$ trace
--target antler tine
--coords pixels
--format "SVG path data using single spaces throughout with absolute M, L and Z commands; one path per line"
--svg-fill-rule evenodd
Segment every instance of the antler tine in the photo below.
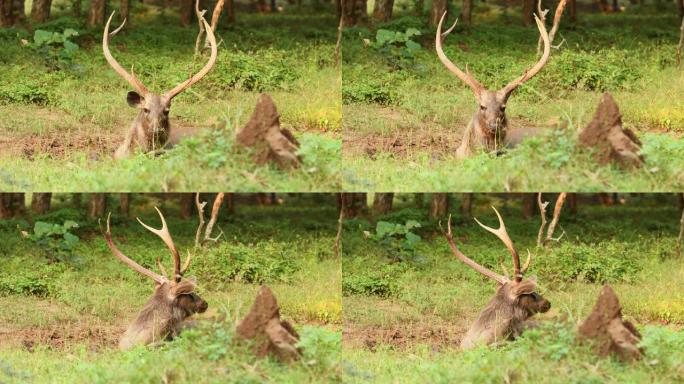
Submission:
M 159 269 L 163 276 L 168 279 L 168 275 L 162 263 L 161 262 L 160 257 L 157 257 L 157 258 L 156 262 Z
M 217 56 L 217 44 L 213 30 L 203 15 L 201 20 L 204 25 L 211 48 L 210 58 L 206 65 L 196 74 L 192 76 L 187 80 L 181 83 L 171 90 L 166 93 L 165 97 L 170 100 L 205 76 L 215 64 Z
M 445 236 L 452 251 L 457 258 L 467 265 L 483 275 L 489 278 L 494 280 L 503 285 L 508 282 L 507 278 L 492 271 L 480 265 L 459 251 L 453 239 L 452 231 L 451 226 L 451 215 L 449 215 L 448 224 L 448 230 Z
M 144 85 L 144 84 L 133 75 L 128 73 L 113 57 L 110 52 L 108 44 L 109 42 L 109 37 L 114 35 L 120 31 L 125 24 L 126 20 L 125 18 L 122 24 L 110 34 L 109 31 L 110 24 L 115 12 L 113 11 L 108 20 L 105 26 L 102 43 L 104 56 L 111 67 L 135 89 L 144 97 L 149 93 L 148 89 Z
M 142 226 L 162 239 L 171 252 L 173 257 L 174 267 L 174 281 L 179 282 L 182 277 L 180 266 L 180 257 L 168 229 L 167 224 L 163 215 L 159 209 L 155 207 L 160 217 L 162 225 L 162 228 L 158 229 L 153 228 L 147 225 L 138 218 L 137 219 Z
M 447 13 L 445 10 L 441 18 L 436 32 L 435 43 L 437 54 L 440 60 L 446 68 L 469 86 L 477 98 L 485 87 L 480 83 L 468 72 L 465 73 L 458 68 L 453 62 L 448 59 L 442 48 L 442 41 L 455 27 L 458 21 L 458 18 L 451 27 L 446 32 L 442 33 L 442 25 Z
M 499 229 L 494 229 L 483 224 L 476 218 L 473 219 L 483 228 L 493 234 L 497 236 L 505 245 L 511 254 L 513 260 L 514 270 L 514 279 L 518 282 L 522 280 L 522 275 L 520 267 L 519 255 L 515 249 L 513 243 L 508 234 L 506 230 L 505 225 L 501 216 L 499 212 L 492 206 L 498 218 L 499 222 Z
M 513 92 L 516 88 L 536 75 L 546 64 L 549 58 L 551 45 L 548 33 L 544 24 L 535 13 L 534 17 L 544 44 L 544 48 L 542 56 L 536 64 L 530 69 L 526 70 L 524 74 L 511 82 L 502 89 L 508 95 Z
M 157 274 L 143 267 L 125 255 L 118 249 L 114 243 L 111 235 L 110 224 L 111 212 L 107 216 L 106 231 L 103 235 L 107 244 L 109 248 L 116 258 L 117 258 L 132 269 L 143 275 L 148 277 L 152 279 L 159 284 L 163 284 L 169 280 L 165 277 Z
M 184 275 L 187 270 L 189 267 L 191 259 L 191 254 L 188 250 L 187 256 L 183 265 L 181 269 L 181 275 Z
M 529 249 L 527 249 L 527 253 L 528 255 L 526 260 L 521 269 L 521 274 L 524 275 L 529 267 L 532 257 L 531 253 L 530 253 Z

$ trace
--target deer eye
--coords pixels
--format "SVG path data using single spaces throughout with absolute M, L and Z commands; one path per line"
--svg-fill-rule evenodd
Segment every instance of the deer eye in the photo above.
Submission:
M 500 107 L 501 111 L 505 111 L 506 107 L 507 106 L 503 105 Z
M 486 107 L 482 105 L 480 105 L 480 110 L 482 111 L 486 110 Z
M 164 109 L 163 113 L 165 114 L 163 115 L 168 115 L 169 113 L 169 109 Z
M 150 112 L 149 108 L 143 108 L 143 110 L 146 114 Z

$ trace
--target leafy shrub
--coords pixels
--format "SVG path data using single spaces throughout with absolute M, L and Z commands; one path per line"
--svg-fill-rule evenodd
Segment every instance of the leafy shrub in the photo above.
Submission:
M 302 348 L 304 361 L 306 364 L 323 369 L 329 369 L 334 367 L 338 364 L 341 347 L 341 336 L 340 332 L 335 332 L 323 327 L 311 326 L 304 326 L 300 332 L 300 339 L 296 346 Z
M 567 281 L 571 280 L 583 282 L 600 283 L 610 283 L 628 281 L 632 280 L 642 267 L 638 257 L 633 248 L 621 243 L 613 241 L 591 244 L 578 244 L 562 243 L 549 252 L 537 257 L 535 263 L 541 274 L 548 278 L 558 281 Z
M 45 105 L 49 103 L 49 97 L 47 89 L 37 82 L 32 82 L 27 81 L 23 82 L 12 82 L 0 85 L 0 101 L 8 103 L 30 104 Z
M 80 226 L 74 221 L 68 220 L 61 224 L 55 224 L 41 221 L 35 222 L 32 234 L 25 233 L 26 238 L 32 241 L 42 249 L 47 255 L 51 261 L 74 261 L 77 256 L 74 251 L 80 239 L 70 231 Z
M 569 89 L 579 89 L 591 91 L 612 91 L 632 88 L 640 77 L 638 62 L 630 51 L 610 48 L 596 51 L 561 50 L 552 61 L 554 68 L 543 72 L 542 77 L 552 88 Z
M 299 138 L 300 146 L 297 154 L 302 156 L 305 167 L 309 172 L 321 172 L 325 174 L 336 174 L 340 166 L 342 144 L 340 140 L 333 139 L 322 135 L 306 133 Z
M 42 30 L 35 30 L 33 41 L 29 46 L 37 52 L 44 58 L 45 62 L 49 69 L 54 70 L 66 69 L 72 67 L 74 57 L 79 48 L 77 44 L 70 40 L 71 38 L 79 35 L 78 31 L 68 28 L 61 32 L 54 32 Z
M 379 221 L 376 225 L 376 230 L 374 234 L 365 231 L 366 236 L 381 246 L 389 258 L 395 261 L 415 260 L 417 256 L 416 246 L 421 240 L 420 236 L 412 232 L 413 229 L 422 227 L 420 223 L 414 220 L 408 220 L 405 224 L 401 224 L 384 221 Z
M 49 296 L 54 290 L 54 281 L 52 276 L 62 273 L 64 270 L 63 264 L 53 264 L 47 265 L 32 266 L 32 268 L 22 268 L 14 269 L 11 274 L 4 275 L 0 275 L 0 294 L 9 295 L 31 295 L 41 297 Z
M 662 327 L 647 326 L 643 331 L 643 337 L 640 343 L 640 347 L 644 347 L 647 358 L 651 365 L 656 365 L 668 370 L 679 368 L 680 379 L 684 381 L 684 370 L 680 369 L 684 366 L 684 355 L 680 353 L 672 353 L 675 351 L 684 351 L 684 333 L 675 331 Z
M 394 102 L 395 97 L 387 86 L 374 78 L 360 78 L 352 82 L 344 82 L 342 86 L 342 98 L 344 103 L 375 103 L 383 105 L 388 105 Z
M 420 44 L 412 40 L 413 37 L 420 36 L 421 32 L 415 28 L 409 28 L 402 32 L 385 29 L 379 29 L 376 33 L 375 41 L 369 42 L 369 46 L 383 55 L 391 66 L 397 68 L 401 68 L 407 65 L 412 64 L 421 48 Z
M 300 75 L 294 70 L 297 66 L 290 52 L 267 49 L 256 52 L 239 52 L 231 54 L 221 59 L 217 60 L 216 67 L 212 72 L 221 78 L 218 82 L 223 87 L 227 86 L 237 89 L 262 92 L 272 90 L 287 89 Z
M 292 274 L 297 271 L 298 267 L 293 260 L 293 255 L 289 254 L 280 244 L 272 242 L 263 242 L 255 245 L 233 244 L 222 243 L 218 246 L 210 249 L 193 262 L 193 271 L 204 281 L 220 282 L 225 281 L 243 281 L 249 283 L 260 284 L 270 282 L 287 281 Z
M 357 269 L 355 273 L 347 273 L 343 274 L 342 288 L 343 294 L 348 295 L 356 294 L 363 295 L 371 295 L 383 297 L 389 297 L 398 293 L 398 276 L 406 269 L 405 264 L 396 263 L 394 264 L 386 264 L 379 267 L 375 266 L 373 268 L 367 267 Z

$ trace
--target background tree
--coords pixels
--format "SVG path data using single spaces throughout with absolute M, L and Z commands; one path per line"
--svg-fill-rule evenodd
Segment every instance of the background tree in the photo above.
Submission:
M 391 20 L 394 3 L 394 0 L 376 0 L 374 4 L 373 15 L 374 19 L 384 22 Z
M 569 0 L 568 3 L 568 13 L 569 19 L 571 23 L 575 23 L 577 20 L 577 5 L 576 0 Z
M 522 193 L 522 214 L 525 219 L 531 219 L 535 215 L 536 207 L 536 195 L 533 193 Z
M 373 206 L 373 211 L 377 214 L 384 214 L 390 212 L 392 208 L 394 193 L 375 193 L 374 197 Z
M 472 205 L 474 194 L 472 193 L 462 193 L 462 198 L 461 213 L 464 218 L 471 218 L 472 216 Z
M 130 210 L 130 206 L 131 194 L 129 193 L 123 193 L 119 194 L 119 211 L 122 216 L 127 217 L 129 216 Z
M 185 27 L 189 26 L 192 22 L 192 16 L 194 12 L 194 0 L 180 0 L 180 19 L 181 25 Z
M 22 20 L 25 14 L 24 0 L 0 0 L 0 27 L 7 27 L 12 26 Z
M 22 216 L 25 212 L 25 197 L 24 193 L 0 193 L 0 219 L 5 219 L 17 217 Z
M 467 24 L 471 24 L 472 20 L 472 14 L 473 0 L 462 0 L 462 6 L 460 19 L 463 23 Z
M 444 12 L 447 10 L 448 4 L 447 0 L 432 0 L 432 6 L 429 21 L 429 25 L 435 27 L 437 26 Z
M 446 215 L 449 209 L 449 197 L 447 193 L 433 193 L 431 197 L 431 201 L 428 215 L 430 219 L 436 219 L 442 217 Z
M 531 26 L 534 22 L 534 18 L 535 0 L 523 0 L 522 9 L 522 22 L 524 26 Z
M 106 0 L 91 0 L 91 3 L 88 15 L 87 22 L 87 26 L 92 27 L 99 25 L 104 24 L 105 13 L 106 5 Z
M 31 10 L 31 19 L 37 22 L 44 22 L 48 20 L 50 15 L 50 11 L 52 0 L 33 0 Z
M 47 213 L 50 209 L 51 203 L 52 193 L 33 193 L 32 197 L 31 206 L 31 212 L 38 214 L 43 214 Z
M 107 208 L 107 194 L 103 193 L 91 193 L 89 199 L 87 215 L 89 219 L 95 219 L 104 216 L 105 212 Z
M 179 204 L 180 208 L 180 214 L 181 218 L 186 219 L 190 219 L 193 215 L 193 208 L 195 204 L 194 197 L 195 195 L 192 193 L 180 193 L 180 200 Z

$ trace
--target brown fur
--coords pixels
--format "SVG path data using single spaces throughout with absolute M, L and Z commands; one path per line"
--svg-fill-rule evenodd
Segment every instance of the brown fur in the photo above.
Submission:
M 530 278 L 517 283 L 513 281 L 500 286 L 495 295 L 486 306 L 461 342 L 461 348 L 465 350 L 474 348 L 480 345 L 496 344 L 506 340 L 512 340 L 518 337 L 530 324 L 526 321 L 535 314 L 547 312 L 550 308 L 551 303 L 535 292 L 536 282 Z
M 195 288 L 195 282 L 188 280 L 183 280 L 178 283 L 168 282 L 157 286 L 153 295 L 138 314 L 135 320 L 128 328 L 120 340 L 119 348 L 123 350 L 129 349 L 137 345 L 149 345 L 176 337 L 184 326 L 185 320 L 195 313 L 204 313 L 209 305 L 194 292 Z
M 136 92 L 130 91 L 127 96 L 127 101 L 129 106 L 140 109 L 139 113 L 129 129 L 124 140 L 115 153 L 114 157 L 117 159 L 123 158 L 128 156 L 138 148 L 145 153 L 162 149 L 168 141 L 170 136 L 170 125 L 168 117 L 171 101 L 165 97 L 154 94 L 148 94 L 145 98 Z
M 478 98 L 479 107 L 471 119 L 466 130 L 461 144 L 457 150 L 457 158 L 461 159 L 472 156 L 476 152 L 480 150 L 490 152 L 503 150 L 508 126 L 507 119 L 505 113 L 506 103 L 509 95 L 502 90 L 496 91 L 482 90 Z

